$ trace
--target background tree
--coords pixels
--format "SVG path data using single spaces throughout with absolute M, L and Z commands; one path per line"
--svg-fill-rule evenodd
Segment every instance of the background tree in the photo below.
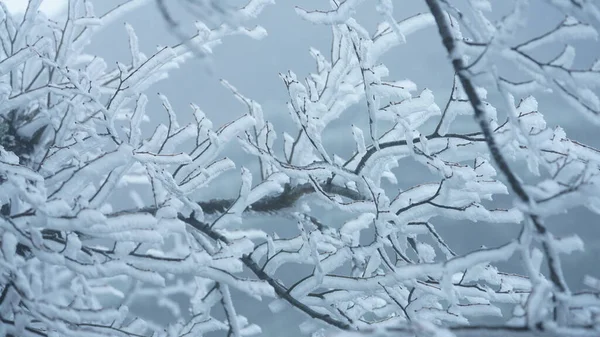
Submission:
M 0 242 L 0 336 L 197 336 L 213 333 L 237 336 L 260 334 L 260 322 L 250 322 L 235 304 L 262 298 L 275 314 L 290 306 L 308 317 L 300 330 L 313 335 L 342 331 L 430 336 L 448 333 L 479 335 L 487 331 L 500 335 L 537 333 L 592 336 L 597 335 L 600 281 L 586 277 L 587 292 L 572 291 L 563 274 L 560 256 L 584 248 L 578 236 L 554 237 L 544 222 L 549 216 L 580 205 L 599 211 L 598 150 L 567 138 L 562 128 L 548 127 L 531 93 L 550 90 L 595 124 L 599 122 L 600 62 L 586 69 L 573 68 L 574 48 L 568 45 L 555 57 L 536 54 L 536 49 L 574 39 L 598 37 L 600 10 L 590 1 L 546 1 L 569 16 L 554 29 L 526 40 L 516 32 L 527 20 L 527 1 L 516 0 L 501 19 L 488 19 L 492 5 L 486 0 L 453 1 L 425 0 L 430 13 L 395 13 L 391 1 L 377 1 L 381 22 L 371 33 L 352 16 L 364 5 L 359 1 L 331 2 L 331 10 L 296 9 L 299 16 L 314 24 L 328 26 L 332 32 L 331 51 L 309 50 L 317 69 L 303 80 L 291 71 L 279 75 L 288 93 L 289 124 L 275 125 L 265 118 L 261 105 L 239 91 L 231 82 L 221 82 L 248 109 L 221 127 L 212 126 L 211 114 L 191 104 L 192 119 L 174 109 L 165 95 L 158 95 L 167 117 L 148 117 L 146 90 L 191 57 L 207 58 L 220 40 L 235 34 L 259 39 L 267 35 L 263 27 L 245 28 L 271 0 L 252 0 L 239 9 L 209 1 L 179 1 L 198 17 L 192 37 L 163 0 L 155 3 L 180 42 L 147 56 L 141 52 L 133 26 L 125 25 L 132 57 L 111 67 L 100 56 L 85 53 L 95 31 L 144 2 L 131 0 L 102 15 L 96 15 L 91 1 L 71 0 L 64 18 L 55 22 L 37 11 L 42 0 L 31 1 L 22 18 L 16 18 L 2 5 L 0 37 Z M 436 25 L 456 74 L 449 98 L 443 107 L 437 106 L 433 92 L 409 80 L 389 80 L 389 70 L 379 59 L 392 48 L 407 43 L 414 32 Z M 450 246 L 438 230 L 449 221 L 521 224 L 520 236 L 500 245 L 469 251 Z M 205 187 L 237 166 L 239 194 L 221 200 L 207 195 Z M 139 317 L 132 303 L 170 310 L 177 319 L 166 326 Z M 345 126 L 337 136 L 353 143 L 352 153 L 335 152 L 324 138 L 341 124 Z M 428 168 L 428 179 L 403 187 L 398 178 L 410 167 Z M 228 143 L 242 147 L 254 160 L 225 157 Z M 503 271 L 498 266 L 511 259 L 520 261 L 520 274 Z M 274 213 L 286 216 L 273 234 L 265 230 Z M 496 201 L 501 194 L 509 194 L 516 202 L 505 210 Z M 285 275 L 288 266 L 308 266 L 306 275 Z M 503 68 L 522 68 L 523 79 L 510 79 Z M 127 207 L 121 192 L 127 188 L 136 207 Z M 521 161 L 534 176 L 522 180 Z M 499 102 L 497 111 L 487 99 Z M 476 123 L 460 116 L 474 116 Z

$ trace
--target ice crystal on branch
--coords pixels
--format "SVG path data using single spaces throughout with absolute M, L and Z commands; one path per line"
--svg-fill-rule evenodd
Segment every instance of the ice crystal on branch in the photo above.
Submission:
M 91 0 L 69 0 L 66 17 L 56 23 L 37 11 L 41 1 L 31 1 L 22 19 L 13 17 L 2 5 L 0 15 L 0 336 L 200 336 L 215 331 L 234 337 L 261 334 L 260 321 L 250 321 L 236 304 L 241 300 L 259 300 L 275 314 L 290 307 L 307 316 L 300 330 L 318 336 L 338 329 L 364 334 L 446 335 L 544 333 L 591 336 L 598 330 L 598 282 L 591 276 L 584 281 L 594 292 L 577 293 L 565 282 L 560 257 L 585 248 L 579 236 L 554 237 L 543 221 L 561 210 L 584 205 L 594 212 L 600 211 L 599 151 L 568 138 L 560 127 L 548 126 L 532 94 L 549 89 L 593 121 L 598 122 L 598 64 L 582 70 L 573 68 L 575 49 L 568 45 L 552 61 L 538 60 L 531 52 L 545 45 L 598 36 L 598 7 L 591 2 L 546 1 L 569 15 L 556 28 L 524 42 L 514 42 L 515 32 L 527 16 L 527 1 L 516 1 L 513 10 L 496 22 L 487 18 L 492 4 L 485 0 L 472 0 L 462 9 L 452 1 L 425 0 L 431 13 L 395 13 L 393 1 L 332 1 L 330 10 L 295 9 L 300 18 L 332 30 L 331 51 L 309 50 L 317 66 L 304 80 L 291 70 L 279 74 L 287 93 L 288 132 L 268 119 L 260 104 L 224 79 L 222 83 L 245 108 L 223 126 L 212 124 L 213 113 L 191 103 L 193 122 L 185 124 L 167 96 L 158 94 L 167 121 L 146 129 L 147 89 L 191 57 L 208 55 L 221 40 L 231 35 L 266 36 L 263 27 L 245 27 L 271 0 L 252 0 L 238 10 L 216 1 L 188 0 L 177 1 L 197 14 L 196 35 L 186 37 L 164 1 L 155 1 L 167 24 L 182 41 L 149 55 L 140 49 L 135 28 L 126 23 L 123 38 L 128 40 L 131 57 L 112 66 L 84 51 L 97 29 L 142 3 L 132 0 L 103 15 L 96 15 Z M 394 79 L 380 58 L 398 45 L 411 44 L 415 32 L 437 26 L 455 72 L 450 97 L 441 106 L 432 91 L 408 79 Z M 449 221 L 521 225 L 519 236 L 498 245 L 469 251 L 454 246 L 439 231 Z M 233 183 L 240 192 L 225 199 L 197 196 L 227 171 L 239 172 Z M 176 319 L 164 326 L 140 317 L 133 304 L 139 301 L 169 312 Z M 352 148 L 351 154 L 332 151 L 327 137 L 339 123 L 346 124 L 339 133 Z M 354 15 L 364 6 L 374 6 L 381 23 L 371 32 Z M 428 178 L 400 187 L 399 176 L 409 164 L 428 172 Z M 250 219 L 272 220 L 273 213 L 284 214 L 286 231 L 270 233 Z M 256 160 L 257 166 L 226 155 L 226 144 L 237 143 Z M 493 66 L 500 60 L 523 71 L 526 82 L 513 81 Z M 128 184 L 142 186 L 131 194 L 136 208 L 123 209 L 117 190 Z M 502 262 L 517 258 L 523 262 L 520 275 L 502 271 Z M 298 265 L 308 266 L 308 273 L 283 278 L 283 269 Z M 495 196 L 507 194 L 515 199 L 514 207 L 498 209 Z M 472 132 L 457 132 L 460 116 L 473 116 Z M 514 163 L 523 163 L 536 179 L 521 179 Z M 483 319 L 495 318 L 504 325 L 492 327 L 477 325 Z M 487 92 L 499 93 L 502 100 L 496 109 Z M 320 208 L 325 206 L 333 216 L 323 217 Z

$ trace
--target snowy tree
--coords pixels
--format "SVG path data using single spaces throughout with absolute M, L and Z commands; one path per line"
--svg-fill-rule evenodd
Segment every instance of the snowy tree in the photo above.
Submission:
M 257 39 L 267 36 L 264 28 L 250 24 L 272 0 L 251 0 L 239 9 L 216 1 L 180 0 L 198 18 L 192 37 L 168 9 L 174 2 L 155 0 L 167 26 L 181 42 L 146 55 L 140 48 L 134 27 L 126 23 L 123 37 L 129 41 L 131 59 L 109 66 L 100 55 L 90 55 L 86 48 L 98 29 L 148 1 L 130 0 L 99 16 L 89 0 L 69 0 L 66 15 L 57 22 L 38 11 L 42 0 L 31 0 L 23 17 L 15 17 L 0 3 L 0 336 L 145 336 L 260 335 L 260 323 L 248 320 L 235 302 L 261 300 L 275 314 L 291 307 L 307 317 L 301 331 L 314 335 L 501 336 L 533 334 L 595 336 L 600 328 L 600 281 L 589 275 L 583 284 L 566 284 L 560 256 L 585 248 L 579 236 L 555 237 L 544 223 L 550 217 L 578 205 L 600 213 L 600 151 L 570 139 L 560 127 L 548 126 L 533 94 L 550 90 L 568 103 L 581 119 L 600 125 L 600 61 L 585 69 L 573 68 L 575 49 L 567 42 L 598 37 L 600 8 L 591 0 L 543 2 L 563 12 L 566 18 L 553 29 L 525 41 L 517 32 L 531 17 L 526 0 L 511 1 L 511 10 L 500 19 L 492 17 L 490 0 L 425 0 L 429 13 L 399 13 L 391 0 L 381 0 L 374 4 L 356 0 L 330 1 L 330 9 L 295 9 L 299 16 L 312 24 L 330 27 L 331 50 L 309 49 L 317 68 L 303 80 L 291 70 L 279 75 L 288 93 L 289 126 L 276 125 L 266 118 L 261 106 L 224 79 L 222 83 L 246 108 L 226 125 L 214 126 L 209 112 L 192 103 L 190 112 L 176 112 L 166 96 L 158 94 L 166 116 L 164 124 L 147 116 L 148 88 L 190 59 L 209 58 L 218 44 L 235 34 Z M 410 42 L 412 33 L 436 27 L 456 75 L 445 106 L 436 105 L 434 93 L 409 80 L 392 80 L 380 57 L 395 47 Z M 521 225 L 520 235 L 502 245 L 467 251 L 450 245 L 437 229 L 447 221 Z M 203 192 L 228 171 L 237 170 L 237 194 L 225 199 L 212 198 Z M 140 317 L 131 304 L 137 301 L 154 308 L 167 308 L 177 319 L 166 326 Z M 325 139 L 334 124 L 354 119 L 338 136 L 353 144 L 352 154 L 333 152 Z M 290 236 L 269 232 L 259 225 L 276 214 L 284 216 L 297 234 Z M 375 6 L 382 21 L 372 33 L 355 18 L 355 13 L 364 6 Z M 430 178 L 403 188 L 397 182 L 408 164 L 427 170 Z M 304 265 L 311 271 L 291 282 L 283 280 L 283 268 Z M 560 53 L 547 61 L 535 53 L 541 46 L 566 44 Z M 227 157 L 227 144 L 243 147 L 253 163 Z M 527 80 L 512 80 L 497 64 L 519 69 Z M 520 274 L 501 270 L 502 261 L 519 260 Z M 507 209 L 498 209 L 497 196 L 505 194 L 515 200 Z M 123 207 L 121 189 L 128 187 L 133 208 Z M 324 219 L 316 209 L 325 207 L 334 216 Z M 185 113 L 194 116 L 191 123 L 180 123 Z M 490 103 L 492 94 L 499 97 L 496 108 Z M 346 117 L 360 110 L 356 119 Z M 521 166 L 531 173 L 526 179 Z M 483 324 L 493 318 L 497 325 Z

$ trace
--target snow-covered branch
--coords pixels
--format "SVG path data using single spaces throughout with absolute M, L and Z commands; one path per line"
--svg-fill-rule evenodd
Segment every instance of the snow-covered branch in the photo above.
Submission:
M 544 221 L 559 212 L 581 206 L 600 213 L 600 151 L 567 137 L 563 129 L 549 126 L 531 93 L 548 88 L 597 123 L 598 119 L 598 64 L 584 70 L 573 68 L 574 48 L 568 46 L 549 62 L 532 51 L 573 38 L 596 38 L 598 25 L 593 2 L 547 1 L 571 16 L 547 32 L 516 43 L 511 38 L 525 16 L 525 1 L 516 1 L 512 12 L 495 23 L 485 17 L 491 3 L 485 0 L 469 0 L 464 9 L 450 1 L 426 0 L 430 13 L 397 13 L 391 0 L 378 0 L 375 9 L 381 23 L 371 32 L 354 16 L 368 1 L 331 1 L 331 9 L 295 9 L 300 18 L 331 30 L 331 51 L 309 50 L 316 69 L 304 79 L 292 71 L 279 74 L 287 93 L 288 123 L 270 120 L 261 105 L 226 80 L 220 81 L 242 105 L 222 127 L 212 123 L 213 112 L 191 103 L 192 122 L 182 123 L 182 114 L 166 95 L 158 94 L 158 108 L 164 110 L 164 124 L 150 118 L 147 113 L 153 103 L 145 92 L 192 56 L 207 56 L 220 41 L 235 34 L 258 38 L 267 36 L 263 27 L 245 28 L 272 0 L 251 0 L 240 8 L 209 0 L 152 1 L 179 42 L 145 55 L 132 25 L 126 24 L 123 32 L 130 49 L 128 59 L 111 67 L 98 55 L 87 55 L 86 47 L 98 29 L 145 2 L 130 0 L 103 15 L 96 15 L 91 0 L 70 0 L 66 16 L 54 22 L 38 12 L 41 0 L 32 1 L 21 19 L 0 6 L 0 336 L 201 336 L 215 331 L 235 337 L 260 334 L 263 322 L 250 320 L 238 304 L 242 301 L 267 299 L 273 314 L 290 307 L 307 317 L 300 330 L 318 336 L 327 333 L 437 336 L 524 335 L 533 331 L 546 335 L 592 335 L 598 331 L 599 281 L 589 276 L 584 283 L 593 291 L 570 291 L 580 286 L 566 283 L 560 256 L 584 248 L 579 236 L 554 237 Z M 396 46 L 413 43 L 415 32 L 437 25 L 455 71 L 449 97 L 441 109 L 433 92 L 408 79 L 394 80 L 381 58 Z M 457 232 L 463 222 L 521 227 L 519 235 L 491 247 L 459 248 L 446 235 L 451 219 Z M 169 6 L 182 6 L 197 18 L 196 34 L 187 35 Z M 499 58 L 524 70 L 525 82 L 512 81 L 493 65 Z M 144 317 L 135 309 L 138 302 L 172 318 L 165 326 Z M 237 193 L 220 198 L 211 197 L 210 188 L 227 182 Z M 227 149 L 229 144 L 239 145 L 255 162 L 245 162 Z M 514 196 L 517 204 L 499 209 L 498 195 Z M 523 262 L 517 274 L 501 267 L 517 258 Z M 345 151 L 333 150 L 332 139 L 344 139 Z M 524 179 L 520 167 L 526 167 L 536 177 Z M 466 124 L 459 117 L 473 115 L 477 124 Z M 477 325 L 483 319 L 499 322 L 497 326 Z M 415 166 L 424 172 L 412 180 Z

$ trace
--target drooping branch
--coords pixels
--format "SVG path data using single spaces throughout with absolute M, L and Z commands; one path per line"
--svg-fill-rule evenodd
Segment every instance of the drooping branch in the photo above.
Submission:
M 351 330 L 351 325 L 347 323 L 334 318 L 327 314 L 320 313 L 294 298 L 282 284 L 269 275 L 254 261 L 250 255 L 244 254 L 241 258 L 241 260 L 245 266 L 253 272 L 259 279 L 267 282 L 274 290 L 279 297 L 306 314 L 315 319 L 317 319 L 343 330 Z M 179 214 L 177 218 L 184 222 L 208 236 L 215 241 L 220 241 L 226 244 L 231 244 L 231 241 L 225 236 L 211 229 L 210 226 L 195 219 L 193 215 L 189 217 Z

